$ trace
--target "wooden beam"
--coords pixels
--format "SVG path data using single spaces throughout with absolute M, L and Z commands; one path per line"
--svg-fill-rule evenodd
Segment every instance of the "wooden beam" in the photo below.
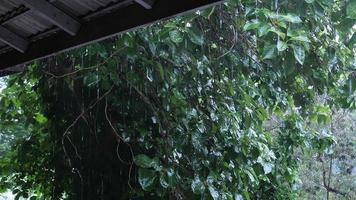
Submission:
M 60 28 L 69 34 L 73 36 L 75 36 L 79 30 L 81 25 L 80 23 L 50 3 L 45 0 L 22 0 L 22 1 L 25 5 L 31 9 L 36 11 L 36 15 L 37 14 L 52 23 Z
M 14 73 L 18 72 L 22 72 L 25 68 L 26 66 L 23 64 L 19 64 L 17 65 L 16 65 L 12 67 L 6 69 L 6 71 L 10 72 L 14 72 Z
M 12 32 L 4 27 L 0 25 L 0 40 L 10 46 L 19 51 L 23 53 L 25 52 L 29 44 L 29 42 L 25 39 Z
M 0 22 L 3 24 L 5 24 L 11 22 L 12 20 L 16 20 L 16 19 L 24 14 L 29 11 L 29 9 L 23 5 L 20 6 L 10 11 L 6 14 L 1 16 L 0 18 Z
M 135 2 L 139 4 L 145 8 L 148 9 L 152 9 L 153 3 L 154 5 L 154 0 L 135 0 Z

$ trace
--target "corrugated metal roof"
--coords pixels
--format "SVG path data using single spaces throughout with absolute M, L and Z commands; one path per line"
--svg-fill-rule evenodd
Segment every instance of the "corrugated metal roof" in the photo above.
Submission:
M 26 3 L 22 0 L 0 0 L 0 25 L 7 29 L 13 33 L 29 41 L 34 41 L 39 38 L 35 36 L 40 36 L 41 39 L 47 35 L 51 35 L 46 32 L 57 31 L 55 24 L 37 13 L 39 12 L 26 7 Z M 86 15 L 93 15 L 101 10 L 109 8 L 119 4 L 123 2 L 127 2 L 129 4 L 134 2 L 134 0 L 49 0 L 48 2 L 52 4 L 55 7 L 60 9 L 63 13 L 67 14 L 77 21 L 85 20 Z M 6 52 L 13 49 L 3 41 L 2 42 L 0 37 L 0 52 Z
M 58 6 L 63 8 L 68 11 L 69 11 L 74 15 L 78 17 L 83 16 L 91 12 L 94 12 L 102 8 L 106 7 L 115 3 L 121 2 L 124 0 L 89 0 L 85 1 L 81 0 L 58 0 L 54 1 L 52 0 L 52 2 Z
M 13 10 L 21 5 L 21 1 L 20 3 L 19 0 L 0 0 L 0 15 L 4 15 Z
M 4 26 L 13 32 L 21 36 L 29 39 L 33 36 L 49 29 L 50 29 L 56 26 L 46 19 L 38 15 L 36 11 L 33 11 L 29 10 L 20 12 L 16 15 L 2 22 Z M 116 3 L 119 3 L 125 0 L 50 0 L 49 2 L 62 11 L 69 15 L 74 17 L 79 20 L 89 13 L 93 13 Z M 24 4 L 19 0 L 0 0 L 0 19 L 5 17 L 5 15 L 11 15 Z
M 180 13 L 213 3 L 223 2 L 223 0 L 0 0 L 0 70 L 35 59 L 49 55 L 53 53 L 101 39 L 120 32 L 165 18 L 176 15 Z
M 31 10 L 11 20 L 4 24 L 4 26 L 15 33 L 19 34 L 21 36 L 26 38 L 30 38 L 32 36 L 54 27 L 54 25 L 36 14 L 36 13 Z

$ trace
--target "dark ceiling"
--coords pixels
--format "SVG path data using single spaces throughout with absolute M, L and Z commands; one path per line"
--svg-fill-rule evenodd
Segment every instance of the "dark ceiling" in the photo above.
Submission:
M 21 66 L 34 60 L 41 58 L 73 48 L 93 42 L 101 40 L 126 31 L 183 13 L 207 6 L 223 2 L 223 0 L 0 0 L 0 74 L 5 75 L 17 70 Z

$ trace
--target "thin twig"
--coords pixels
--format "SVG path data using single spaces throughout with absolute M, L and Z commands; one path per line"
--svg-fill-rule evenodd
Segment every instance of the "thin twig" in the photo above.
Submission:
M 225 52 L 225 53 L 221 55 L 214 59 L 217 60 L 218 60 L 223 57 L 230 53 L 231 53 L 234 48 L 236 43 L 237 43 L 237 32 L 233 26 L 232 27 L 234 36 L 233 40 L 232 45 L 229 50 Z

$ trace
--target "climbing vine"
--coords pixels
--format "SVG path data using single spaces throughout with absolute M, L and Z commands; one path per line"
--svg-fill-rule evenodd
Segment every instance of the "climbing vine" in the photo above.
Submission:
M 163 22 L 98 43 L 33 63 L 26 72 L 10 77 L 0 101 L 1 128 L 21 127 L 28 133 L 1 161 L 1 189 L 12 189 L 18 196 L 42 199 L 186 199 L 296 199 L 295 185 L 298 163 L 294 156 L 294 150 L 302 148 L 313 148 L 323 152 L 333 141 L 332 137 L 316 130 L 314 124 L 328 124 L 332 107 L 354 108 L 356 104 L 355 93 L 355 22 L 356 18 L 354 1 L 310 0 L 301 1 L 297 0 L 245 1 L 233 0 L 225 4 Z M 278 119 L 279 123 L 272 127 L 267 124 L 273 119 Z M 316 97 L 327 95 L 327 101 L 319 102 Z

